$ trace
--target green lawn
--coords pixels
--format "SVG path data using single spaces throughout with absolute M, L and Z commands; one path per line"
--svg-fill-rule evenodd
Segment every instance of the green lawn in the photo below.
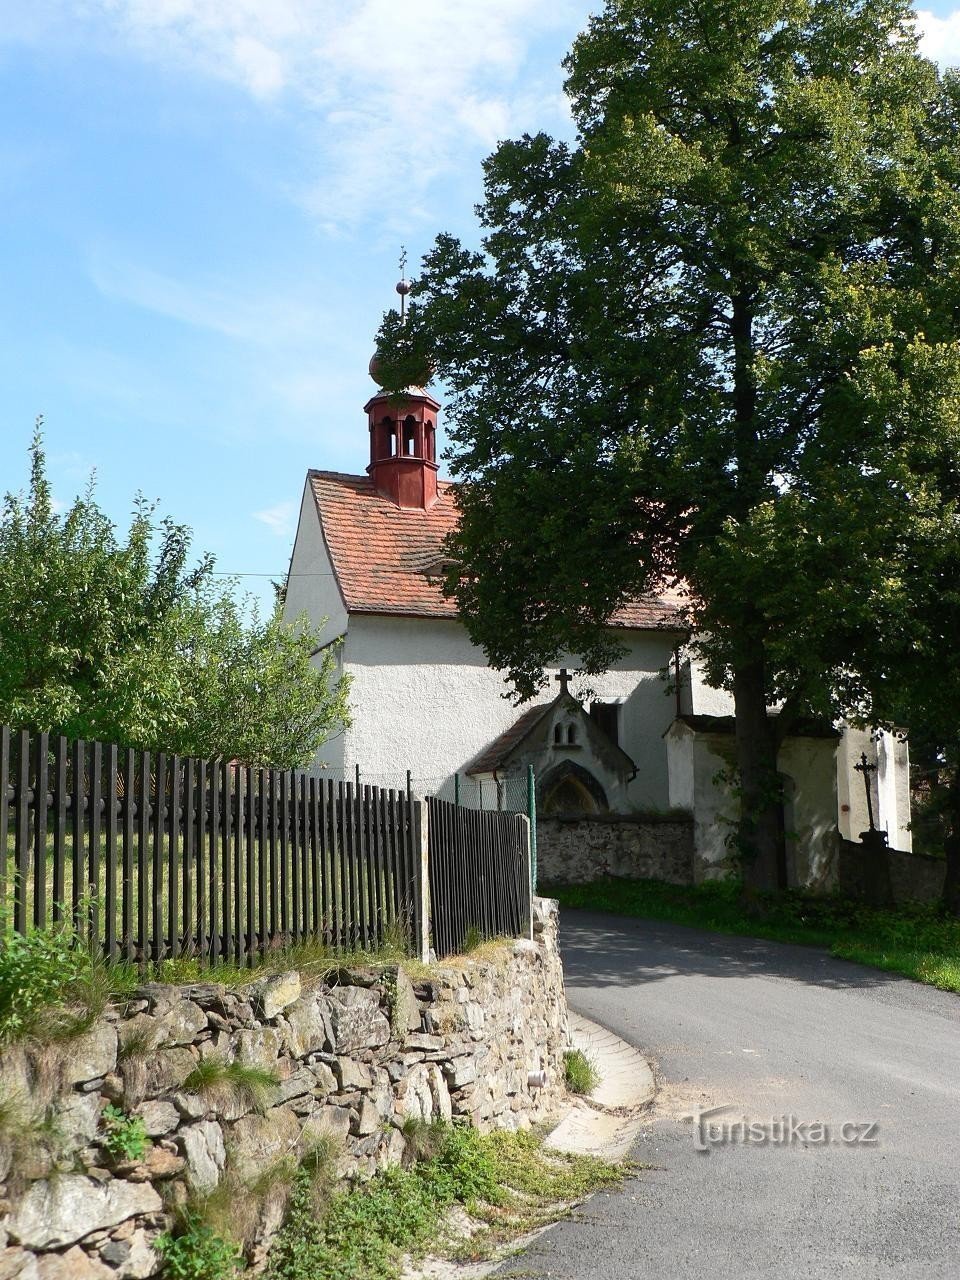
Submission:
M 740 887 L 734 882 L 713 882 L 694 887 L 676 886 L 657 881 L 607 880 L 588 885 L 539 885 L 538 892 L 554 897 L 566 906 L 685 924 L 719 932 L 826 947 L 836 956 L 900 974 L 947 991 L 960 992 L 960 920 L 941 917 L 935 907 L 913 904 L 892 910 L 878 910 L 834 895 L 824 896 L 793 890 L 778 898 L 762 898 L 749 913 L 740 900 Z

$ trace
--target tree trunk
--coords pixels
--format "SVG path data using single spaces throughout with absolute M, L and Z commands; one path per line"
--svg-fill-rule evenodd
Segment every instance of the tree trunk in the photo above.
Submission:
M 953 769 L 948 800 L 949 829 L 944 844 L 946 863 L 946 871 L 941 901 L 944 911 L 955 917 L 960 917 L 960 765 L 955 765 Z
M 737 758 L 740 789 L 740 813 L 736 840 L 745 883 L 752 891 L 775 892 L 787 887 L 785 840 L 782 807 L 782 788 L 777 767 L 777 737 L 766 708 L 764 671 L 762 659 L 739 667 L 734 674 Z

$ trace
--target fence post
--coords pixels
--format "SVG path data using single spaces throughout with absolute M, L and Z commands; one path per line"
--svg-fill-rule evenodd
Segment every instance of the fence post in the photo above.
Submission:
M 531 885 L 531 890 L 535 895 L 537 888 L 537 821 L 535 775 L 533 765 L 527 765 L 527 816 L 529 823 L 530 869 Z
M 414 855 L 419 854 L 420 876 L 419 891 L 420 895 L 419 912 L 419 936 L 416 941 L 419 952 L 419 960 L 423 963 L 430 963 L 430 905 L 429 882 L 429 809 L 426 801 L 417 800 L 412 807 L 414 827 Z
M 527 883 L 528 887 L 528 937 L 533 940 L 533 916 L 534 874 L 532 859 L 533 842 L 532 837 L 532 826 L 526 815 L 518 814 L 516 816 L 522 846 L 526 848 L 528 867 Z
M 454 781 L 455 785 L 454 790 L 455 793 L 454 800 L 455 805 L 459 807 L 460 803 L 460 777 L 459 772 L 456 772 L 454 776 Z

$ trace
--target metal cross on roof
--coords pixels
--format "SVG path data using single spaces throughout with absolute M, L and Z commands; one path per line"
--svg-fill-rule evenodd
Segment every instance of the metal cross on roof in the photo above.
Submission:
M 569 674 L 566 668 L 561 668 L 558 674 L 553 679 L 561 685 L 560 692 L 563 693 L 568 693 Z

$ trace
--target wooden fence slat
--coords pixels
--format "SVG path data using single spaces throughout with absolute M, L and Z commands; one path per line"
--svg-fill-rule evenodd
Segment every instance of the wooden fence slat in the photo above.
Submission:
M 138 944 L 140 964 L 145 966 L 151 961 L 150 932 L 148 857 L 148 844 L 151 815 L 151 754 L 143 751 L 139 756 L 140 775 L 137 806 L 137 858 Z
M 256 826 L 256 815 L 255 792 L 252 767 L 247 766 L 243 771 L 247 810 L 246 815 L 245 880 L 245 943 L 247 964 L 252 965 L 258 949 L 256 935 L 256 862 L 255 858 Z
M 182 905 L 183 932 L 178 943 L 177 952 L 190 956 L 196 955 L 194 892 L 197 849 L 196 765 L 196 761 L 189 757 L 184 761 L 181 864 Z
M 125 960 L 130 963 L 134 958 L 134 870 L 135 828 L 137 808 L 136 801 L 136 757 L 133 749 L 127 749 L 124 754 L 123 779 L 123 793 L 121 807 L 121 934 L 123 942 L 122 951 Z
M 152 789 L 153 795 L 152 830 L 151 911 L 151 928 L 150 951 L 151 957 L 155 963 L 164 958 L 165 951 L 164 940 L 163 892 L 165 865 L 164 852 L 165 819 L 167 804 L 167 753 L 159 752 L 156 757 L 156 771 Z
M 207 839 L 208 790 L 210 777 L 206 760 L 198 759 L 196 763 L 196 800 L 195 894 L 196 898 L 195 917 L 195 954 L 202 960 L 206 957 L 208 932 L 207 927 L 208 882 L 206 869 Z
M 48 790 L 49 736 L 46 731 L 36 735 L 34 752 L 33 785 L 34 839 L 33 846 L 33 920 L 35 928 L 45 928 L 47 920 L 47 895 L 46 891 Z
M 14 885 L 14 929 L 23 935 L 27 932 L 28 916 L 28 892 L 30 861 L 30 736 L 28 731 L 22 730 L 18 735 L 17 777 L 15 806 L 15 862 Z
M 234 826 L 232 846 L 233 850 L 233 911 L 232 928 L 234 943 L 234 958 L 239 963 L 244 962 L 246 952 L 243 933 L 243 892 L 244 864 L 243 860 L 245 799 L 243 769 L 237 764 L 231 767 L 233 790 L 233 814 Z
M 302 937 L 302 897 L 300 849 L 301 845 L 299 791 L 299 779 L 296 770 L 290 770 L 289 799 L 290 853 L 291 925 L 291 937 L 295 943 Z
M 289 911 L 288 861 L 289 843 L 289 822 L 290 802 L 289 791 L 290 773 L 284 769 L 280 774 L 279 839 L 278 855 L 279 865 L 279 877 L 280 899 L 279 922 L 281 935 L 285 941 L 289 941 L 290 922 Z
M 271 769 L 269 776 L 269 794 L 270 798 L 268 860 L 269 892 L 269 932 L 272 939 L 277 936 L 280 928 L 279 917 L 279 893 L 278 862 L 280 834 L 280 802 L 279 775 L 277 769 Z
M 118 773 L 118 748 L 114 743 L 107 746 L 105 773 L 106 778 L 105 799 L 106 838 L 105 843 L 104 942 L 106 953 L 111 960 L 115 960 L 118 954 L 117 915 L 117 853 L 118 819 L 117 783 Z
M 103 748 L 99 741 L 95 741 L 88 746 L 89 779 L 88 790 L 88 818 L 87 827 L 88 843 L 87 876 L 85 888 L 87 903 L 88 937 L 91 944 L 96 946 L 100 941 L 102 900 L 101 879 L 102 782 Z
M 167 890 L 168 894 L 166 951 L 169 958 L 175 958 L 181 953 L 180 896 L 180 878 L 181 810 L 180 791 L 182 783 L 182 763 L 180 757 L 175 754 L 170 757 L 170 799 L 167 811 Z
M 332 779 L 327 785 L 327 808 L 328 828 L 327 833 L 330 865 L 331 935 L 331 945 L 338 948 L 342 945 L 343 929 L 343 914 L 341 844 L 339 837 L 338 813 L 339 805 L 338 791 Z
M 311 918 L 311 933 L 318 942 L 322 936 L 322 884 L 321 861 L 322 837 L 321 832 L 319 794 L 321 784 L 316 777 L 311 775 L 309 779 L 310 841 Z
M 233 891 L 231 833 L 231 786 L 230 765 L 224 761 L 219 768 L 221 825 L 221 891 L 220 948 L 222 959 L 228 963 L 235 958 L 235 950 L 232 932 L 233 920 Z
M 208 830 L 207 891 L 207 905 L 209 914 L 208 933 L 208 952 L 211 963 L 215 964 L 220 959 L 221 949 L 218 924 L 220 897 L 220 880 L 218 868 L 218 853 L 221 836 L 220 801 L 220 766 L 212 762 L 209 766 L 209 800 L 210 812 Z
M 0 907 L 3 913 L 3 923 L 6 924 L 7 902 L 9 821 L 10 802 L 13 794 L 10 782 L 10 764 L 11 760 L 10 729 L 5 725 L 0 727 Z
M 258 773 L 257 869 L 257 917 L 258 949 L 261 956 L 265 955 L 268 947 L 267 856 L 269 817 L 268 771 L 262 768 Z

